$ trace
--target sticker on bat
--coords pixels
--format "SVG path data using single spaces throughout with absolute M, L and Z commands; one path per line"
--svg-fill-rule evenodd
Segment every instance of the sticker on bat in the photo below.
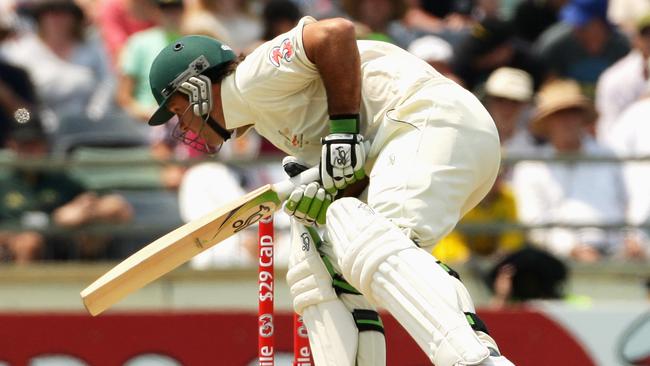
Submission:
M 234 233 L 238 233 L 238 232 L 255 223 L 264 217 L 268 216 L 272 212 L 270 207 L 264 205 L 260 205 L 257 211 L 244 220 L 240 219 L 235 221 L 232 225 L 233 229 L 234 229 Z

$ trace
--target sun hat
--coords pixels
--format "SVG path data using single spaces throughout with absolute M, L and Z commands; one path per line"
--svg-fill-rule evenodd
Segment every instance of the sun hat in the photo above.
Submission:
M 538 133 L 543 133 L 545 129 L 545 122 L 552 114 L 569 109 L 578 109 L 584 112 L 586 120 L 591 121 L 595 119 L 596 113 L 592 103 L 582 92 L 579 85 L 576 81 L 568 79 L 558 79 L 549 82 L 543 86 L 538 93 L 535 101 L 536 109 L 531 119 L 531 126 L 533 130 Z
M 492 72 L 486 81 L 485 88 L 487 95 L 513 100 L 521 102 L 526 102 L 530 101 L 533 95 L 533 81 L 531 76 L 526 72 L 519 69 L 508 67 L 501 67 Z

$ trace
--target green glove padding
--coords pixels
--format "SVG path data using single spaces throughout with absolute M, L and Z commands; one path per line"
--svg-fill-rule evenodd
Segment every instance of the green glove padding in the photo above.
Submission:
M 364 167 L 366 156 L 366 152 L 363 144 L 364 140 L 363 136 L 359 132 L 359 115 L 343 115 L 341 116 L 330 116 L 330 134 L 321 139 L 322 147 L 321 153 L 320 170 L 321 179 L 323 186 L 327 192 L 334 194 L 348 186 L 365 177 Z
M 332 196 L 324 190 L 318 182 L 312 182 L 312 183 L 298 187 L 291 193 L 284 206 L 284 211 L 289 215 L 294 217 L 305 226 L 310 226 L 315 223 L 320 226 L 325 224 L 326 210 L 332 202 Z

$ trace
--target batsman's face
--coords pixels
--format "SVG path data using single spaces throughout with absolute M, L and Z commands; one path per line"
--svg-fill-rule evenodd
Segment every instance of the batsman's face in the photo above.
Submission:
M 174 137 L 178 139 L 200 151 L 211 152 L 223 143 L 223 139 L 218 134 L 208 127 L 204 119 L 196 115 L 192 111 L 192 106 L 187 97 L 180 93 L 175 93 L 170 99 L 167 104 L 167 108 L 178 117 L 177 125 L 174 129 Z

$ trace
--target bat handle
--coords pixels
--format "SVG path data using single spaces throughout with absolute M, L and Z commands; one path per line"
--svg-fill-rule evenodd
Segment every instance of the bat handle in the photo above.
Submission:
M 291 193 L 295 187 L 305 184 L 320 180 L 320 174 L 318 166 L 309 169 L 294 177 L 278 183 L 273 184 L 273 189 L 278 195 L 281 201 L 286 200 Z

